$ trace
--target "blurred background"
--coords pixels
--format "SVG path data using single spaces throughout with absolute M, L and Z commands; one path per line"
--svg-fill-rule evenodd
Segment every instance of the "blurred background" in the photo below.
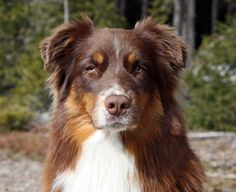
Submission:
M 50 116 L 49 110 L 51 99 L 45 83 L 47 75 L 44 70 L 38 47 L 41 40 L 49 35 L 56 26 L 64 22 L 75 20 L 80 17 L 80 13 L 84 13 L 91 17 L 97 26 L 132 28 L 136 21 L 150 15 L 156 18 L 159 23 L 165 23 L 173 26 L 178 34 L 183 37 L 191 48 L 188 58 L 187 69 L 184 75 L 185 81 L 183 88 L 183 107 L 189 131 L 190 144 L 202 161 L 209 179 L 206 184 L 206 191 L 213 192 L 231 192 L 236 191 L 236 133 L 236 85 L 236 0 L 63 0 L 0 0 L 0 140 L 0 192 L 35 192 L 40 191 L 40 175 L 48 144 L 48 123 Z

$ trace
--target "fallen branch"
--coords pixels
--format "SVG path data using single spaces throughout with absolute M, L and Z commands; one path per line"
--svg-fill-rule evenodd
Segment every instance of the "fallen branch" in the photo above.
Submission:
M 226 137 L 236 137 L 236 133 L 232 132 L 190 132 L 188 135 L 189 139 L 193 140 L 197 139 L 195 140 L 200 139 L 209 139 L 213 138 Z
M 210 172 L 206 173 L 207 176 L 211 178 L 216 178 L 225 179 L 236 180 L 236 175 L 235 174 L 231 174 L 219 173 L 211 173 Z

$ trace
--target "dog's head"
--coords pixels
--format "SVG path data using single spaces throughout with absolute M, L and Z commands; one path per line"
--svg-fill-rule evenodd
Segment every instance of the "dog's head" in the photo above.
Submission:
M 63 25 L 56 29 L 52 36 L 44 40 L 41 45 L 41 54 L 44 61 L 45 69 L 51 72 L 50 82 L 53 87 L 54 93 L 54 99 L 57 104 L 63 105 L 69 111 L 75 115 L 80 116 L 86 114 L 90 119 L 94 127 L 98 129 L 124 130 L 128 128 L 136 128 L 142 118 L 149 113 L 148 111 L 153 111 L 153 118 L 158 118 L 164 114 L 173 98 L 175 90 L 178 84 L 178 75 L 185 65 L 186 49 L 185 45 L 181 39 L 175 35 L 171 28 L 163 25 L 158 25 L 152 18 L 148 18 L 136 24 L 135 28 L 131 30 L 102 28 L 95 28 L 90 18 L 85 17 L 80 21 Z

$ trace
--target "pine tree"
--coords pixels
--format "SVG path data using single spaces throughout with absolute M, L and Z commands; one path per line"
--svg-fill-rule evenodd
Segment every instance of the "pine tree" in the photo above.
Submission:
M 217 33 L 205 38 L 202 45 L 196 55 L 195 63 L 187 74 L 186 78 L 189 89 L 190 99 L 186 107 L 187 118 L 190 128 L 197 129 L 226 130 L 236 131 L 236 101 L 235 103 L 236 95 L 236 53 L 236 17 L 230 19 L 227 24 L 219 24 Z

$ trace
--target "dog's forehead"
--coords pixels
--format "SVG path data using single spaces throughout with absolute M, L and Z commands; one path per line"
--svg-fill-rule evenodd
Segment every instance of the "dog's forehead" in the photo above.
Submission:
M 96 29 L 93 35 L 93 37 L 97 38 L 97 41 L 99 37 L 101 41 L 102 40 L 106 41 L 109 40 L 109 41 L 114 40 L 114 38 L 121 40 L 119 41 L 128 40 L 134 33 L 134 31 L 132 30 L 123 29 L 115 28 L 100 28 Z
M 137 34 L 132 30 L 119 29 L 109 28 L 102 28 L 95 30 L 95 31 L 91 36 L 89 40 L 89 44 L 92 45 L 94 49 L 99 49 L 105 51 L 103 52 L 111 51 L 117 54 L 118 52 L 121 54 L 125 54 L 126 52 L 130 52 L 138 48 L 137 43 Z

